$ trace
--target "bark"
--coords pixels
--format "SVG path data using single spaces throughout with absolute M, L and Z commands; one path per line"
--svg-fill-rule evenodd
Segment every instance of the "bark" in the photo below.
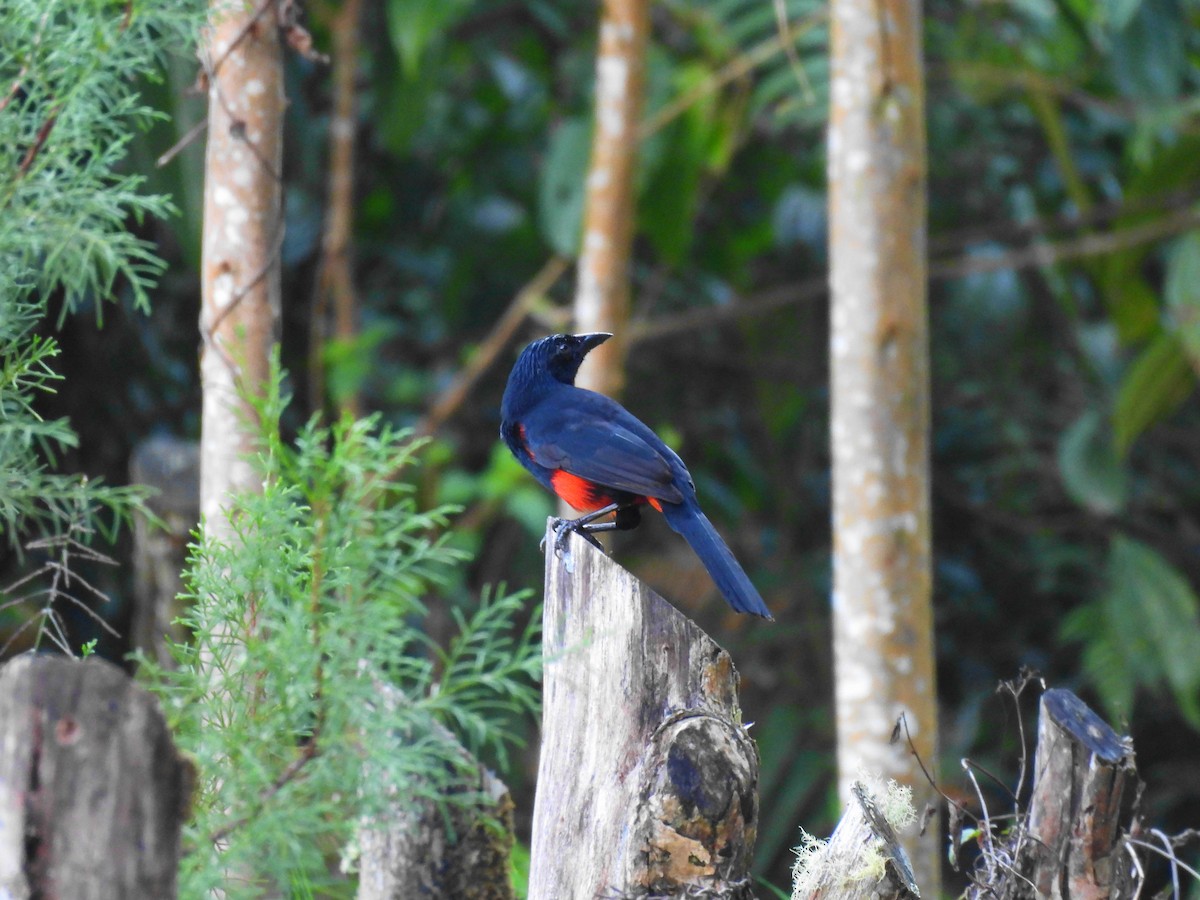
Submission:
M 605 897 L 696 896 L 741 898 L 752 896 L 748 873 L 757 826 L 758 755 L 742 722 L 736 694 L 738 678 L 728 655 L 681 613 L 579 537 L 571 535 L 568 555 L 560 559 L 548 549 L 543 634 L 545 660 L 542 740 L 533 823 L 530 900 Z
M 575 322 L 578 332 L 610 331 L 615 337 L 589 354 L 577 377 L 577 385 L 616 397 L 622 392 L 630 302 L 629 268 L 635 216 L 635 176 L 639 121 L 643 102 L 645 61 L 649 32 L 649 3 L 645 0 L 603 0 L 596 73 L 594 129 L 586 188 L 583 230 L 575 303 Z
M 904 714 L 917 752 L 931 769 L 937 763 L 936 699 L 930 594 L 929 446 L 929 361 L 926 295 L 926 192 L 921 13 L 918 0 L 834 0 L 831 9 L 831 118 L 828 143 L 828 172 L 830 188 L 832 441 L 834 493 L 834 639 L 839 779 L 843 802 L 849 803 L 851 781 L 861 770 L 911 786 L 918 810 L 935 797 L 905 742 L 888 742 L 898 716 Z M 920 848 L 912 835 L 905 841 L 923 895 L 939 895 L 940 828 L 934 820 Z
M 181 643 L 186 637 L 183 629 L 173 622 L 181 611 L 182 572 L 186 562 L 188 542 L 199 520 L 199 456 L 197 443 L 170 437 L 155 437 L 139 443 L 130 462 L 130 481 L 154 489 L 146 505 L 160 523 L 155 525 L 144 515 L 137 515 L 134 522 L 134 605 L 131 628 L 133 645 L 162 666 L 170 667 L 175 665 L 165 638 Z
M 279 252 L 283 230 L 281 205 L 282 126 L 284 107 L 282 65 L 275 0 L 250 5 L 242 0 L 211 0 L 211 22 L 203 55 L 209 95 L 209 122 L 205 177 L 205 211 L 202 254 L 202 306 L 200 327 L 204 345 L 201 363 L 203 398 L 201 448 L 201 511 L 209 537 L 228 538 L 232 533 L 222 511 L 231 492 L 257 489 L 255 476 L 246 457 L 252 446 L 252 410 L 238 395 L 239 388 L 255 393 L 268 377 L 271 349 L 276 340 L 279 312 Z
M 327 188 L 327 204 L 310 353 L 310 367 L 313 386 L 314 407 L 321 408 L 326 387 L 323 357 L 327 311 L 332 304 L 334 337 L 343 343 L 354 339 L 358 332 L 358 306 L 353 274 L 354 162 L 357 128 L 357 81 L 361 0 L 344 0 L 331 18 L 333 109 L 329 126 L 329 168 Z M 340 411 L 356 417 L 361 414 L 361 400 L 357 390 L 347 396 L 334 398 Z
M 181 830 L 195 778 L 190 764 L 176 752 L 156 701 L 131 681 L 117 666 L 94 658 L 82 662 L 62 657 L 23 655 L 0 668 L 0 897 L 22 900 L 35 897 L 97 900 L 175 897 Z

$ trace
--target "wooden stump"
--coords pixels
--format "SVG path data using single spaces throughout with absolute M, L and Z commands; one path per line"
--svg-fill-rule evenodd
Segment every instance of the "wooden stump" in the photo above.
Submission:
M 888 804 L 903 803 L 905 818 L 912 818 L 911 804 L 906 795 L 902 798 L 884 796 L 891 789 L 880 783 L 869 786 L 857 780 L 850 789 L 854 799 L 827 843 L 813 842 L 801 856 L 797 866 L 793 900 L 821 900 L 826 897 L 841 900 L 910 900 L 921 897 L 911 864 L 885 808 Z
M 456 784 L 435 801 L 428 783 L 407 787 L 410 795 L 390 809 L 364 818 L 358 830 L 357 843 L 360 851 L 358 900 L 512 900 L 514 896 L 509 870 L 513 841 L 513 802 L 505 784 L 470 755 L 447 729 L 438 728 L 437 738 L 454 748 Z M 382 704 L 405 703 L 399 690 L 376 678 Z M 389 798 L 396 797 L 399 788 L 383 784 L 376 774 L 369 771 L 367 781 Z M 485 804 L 453 804 L 453 791 L 485 797 Z
M 1033 790 L 1029 811 L 1028 831 L 1032 840 L 1025 845 L 1026 874 L 1040 895 L 1053 899 L 1106 900 L 1130 895 L 1133 871 L 1122 838 L 1132 822 L 1140 789 L 1131 746 L 1070 691 L 1051 688 L 1041 698 Z
M 134 606 L 131 627 L 132 644 L 164 667 L 174 667 L 174 662 L 167 645 L 166 636 L 180 643 L 187 638 L 182 628 L 172 623 L 181 611 L 182 572 L 186 561 L 188 541 L 199 520 L 199 449 L 195 442 L 169 437 L 155 437 L 142 442 L 136 448 L 130 462 L 130 481 L 151 487 L 155 492 L 147 501 L 147 507 L 159 520 L 158 524 L 150 522 L 145 515 L 139 514 L 134 519 Z
M 0 897 L 22 900 L 33 897 L 108 900 L 175 898 L 181 828 L 194 779 L 191 765 L 177 754 L 155 699 L 132 682 L 118 667 L 95 658 L 82 662 L 62 657 L 23 655 L 0 668 Z
M 543 641 L 545 658 L 542 740 L 533 826 L 530 900 L 560 900 L 662 896 L 752 897 L 748 873 L 757 826 L 758 755 L 743 725 L 737 701 L 737 676 L 729 656 L 689 620 L 619 566 L 576 535 L 571 535 L 566 558 L 555 558 L 552 533 L 548 536 Z

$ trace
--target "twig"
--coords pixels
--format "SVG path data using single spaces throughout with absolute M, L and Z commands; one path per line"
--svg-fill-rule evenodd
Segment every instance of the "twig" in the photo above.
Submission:
M 1129 843 L 1151 852 L 1156 853 L 1168 860 L 1171 864 L 1176 898 L 1182 899 L 1179 889 L 1178 873 L 1174 870 L 1176 866 L 1191 875 L 1196 881 L 1200 883 L 1200 872 L 1178 859 L 1170 842 L 1157 828 L 1151 832 L 1166 842 L 1167 852 L 1153 844 L 1131 837 L 1127 839 Z
M 155 165 L 159 168 L 166 166 L 181 152 L 197 139 L 208 127 L 208 118 L 206 117 L 196 123 L 190 128 L 185 133 L 175 144 L 157 158 Z
M 773 4 L 779 36 L 790 66 L 804 94 L 805 102 L 811 105 L 817 101 L 810 81 L 797 52 L 785 0 L 774 0 Z
M 251 813 L 244 814 L 211 832 L 208 838 L 209 843 L 216 844 L 228 837 L 231 833 L 242 827 L 289 783 L 295 779 L 307 763 L 318 755 L 317 739 L 318 734 L 314 731 L 308 742 L 304 744 L 299 755 L 292 761 L 260 795 L 257 799 L 255 810 Z
M 233 51 L 256 26 L 258 22 L 275 0 L 261 0 L 252 15 L 246 20 L 217 60 L 208 67 L 208 76 L 213 82 L 221 67 Z
M 1158 240 L 1183 232 L 1200 224 L 1200 211 L 1190 208 L 1186 208 L 1149 222 L 1103 233 L 1091 233 L 1053 243 L 1041 243 L 995 255 L 962 255 L 949 260 L 930 262 L 929 277 L 938 279 L 957 278 L 1003 270 L 1015 270 L 1053 265 L 1068 261 L 1115 252 Z
M 1124 217 L 1192 206 L 1200 198 L 1195 185 L 1184 188 L 1135 198 L 1117 198 L 1096 203 L 1086 211 L 1076 211 L 1018 222 L 1006 221 L 959 229 L 931 236 L 929 242 L 930 255 L 936 257 L 975 244 L 1016 241 L 1025 238 L 1045 238 L 1060 231 L 1077 231 L 1084 228 L 1104 224 Z
M 22 89 L 23 84 L 23 80 L 28 71 L 28 65 L 21 68 L 12 83 L 6 95 L 0 102 L 0 113 L 6 108 Z
M 1130 858 L 1133 866 L 1137 874 L 1137 887 L 1131 900 L 1138 900 L 1145 883 L 1145 872 L 1139 856 L 1131 842 L 1126 841 L 1124 847 Z
M 1103 233 L 1089 234 L 1056 242 L 1047 242 L 988 256 L 965 254 L 928 263 L 928 277 L 932 280 L 944 280 L 1005 270 L 1020 270 L 1063 263 L 1131 248 L 1178 234 L 1200 225 L 1200 211 L 1186 208 L 1154 221 Z M 827 277 L 823 275 L 806 279 L 795 284 L 775 287 L 724 305 L 693 310 L 648 321 L 632 328 L 630 343 L 658 340 L 705 327 L 723 325 L 752 316 L 762 316 L 798 303 L 824 298 L 828 293 Z
M 60 110 L 57 106 L 39 128 L 34 140 L 26 152 L 18 166 L 18 177 L 22 177 L 27 174 L 57 123 Z

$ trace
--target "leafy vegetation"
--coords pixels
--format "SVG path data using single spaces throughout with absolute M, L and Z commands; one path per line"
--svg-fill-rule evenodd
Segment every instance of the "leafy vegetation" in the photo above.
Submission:
M 225 544 L 208 538 L 193 547 L 187 573 L 189 641 L 172 646 L 177 666 L 166 670 L 141 661 L 162 700 L 178 746 L 193 757 L 201 778 L 185 837 L 188 846 L 180 881 L 181 896 L 200 896 L 217 888 L 229 896 L 262 896 L 301 881 L 319 893 L 332 883 L 326 854 L 353 845 L 354 832 L 368 817 L 395 816 L 419 801 L 488 807 L 480 785 L 471 790 L 460 743 L 505 765 L 508 748 L 518 739 L 508 724 L 536 708 L 540 653 L 535 624 L 514 633 L 512 620 L 528 601 L 527 593 L 486 593 L 474 613 L 454 615 L 455 632 L 444 647 L 430 639 L 426 599 L 464 557 L 446 545 L 449 507 L 419 511 L 410 478 L 422 445 L 371 418 L 323 427 L 311 419 L 289 445 L 279 437 L 279 421 L 288 403 L 277 378 L 266 398 L 255 403 L 260 428 L 257 467 L 264 491 L 235 497 L 229 509 L 235 535 Z

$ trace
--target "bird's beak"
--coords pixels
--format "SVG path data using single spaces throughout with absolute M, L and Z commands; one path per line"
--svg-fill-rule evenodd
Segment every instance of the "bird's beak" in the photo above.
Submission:
M 575 335 L 576 339 L 581 343 L 584 355 L 606 341 L 613 336 L 611 333 L 598 332 L 596 333 L 591 333 Z

